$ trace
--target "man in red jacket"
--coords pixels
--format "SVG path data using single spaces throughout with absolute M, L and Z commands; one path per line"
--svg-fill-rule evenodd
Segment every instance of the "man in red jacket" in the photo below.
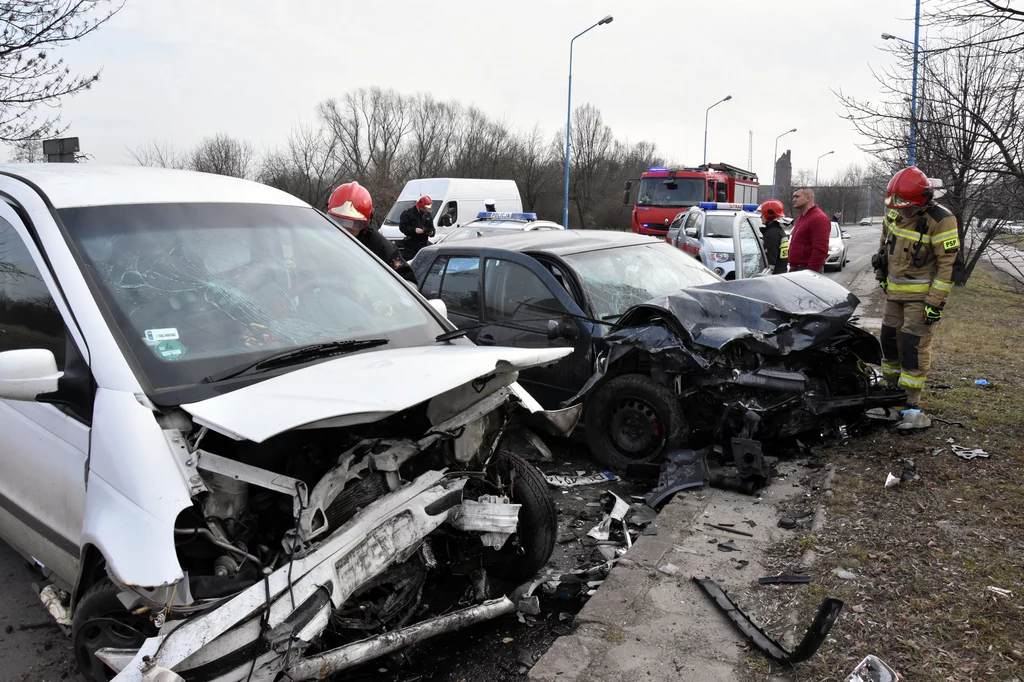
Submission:
M 831 224 L 828 217 L 814 202 L 814 191 L 808 187 L 800 187 L 795 190 L 793 196 L 793 210 L 802 214 L 796 221 L 790 238 L 789 253 L 789 271 L 808 270 L 821 272 L 827 257 Z

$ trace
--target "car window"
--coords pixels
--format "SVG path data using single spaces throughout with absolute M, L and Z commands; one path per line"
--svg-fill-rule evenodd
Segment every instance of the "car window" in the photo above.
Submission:
M 705 225 L 704 236 L 716 238 L 731 238 L 733 235 L 733 223 L 735 219 L 735 215 L 721 214 L 710 214 L 705 216 Z
M 836 222 L 832 222 L 831 227 L 830 238 L 840 238 L 840 225 Z
M 64 368 L 66 334 L 63 319 L 49 291 L 24 242 L 12 224 L 0 217 L 0 351 L 28 349 L 47 349 L 53 351 L 59 370 Z
M 576 272 L 590 301 L 594 315 L 600 319 L 612 319 L 624 313 L 628 308 L 665 294 L 674 293 L 689 287 L 722 281 L 719 277 L 684 252 L 663 242 L 604 249 L 568 255 L 563 258 Z
M 669 229 L 677 230 L 687 215 L 686 213 L 680 213 L 675 216 L 670 225 Z
M 485 312 L 487 321 L 510 322 L 518 326 L 546 333 L 548 321 L 564 312 L 564 308 L 552 292 L 537 275 L 524 266 L 507 260 L 487 258 L 485 262 L 484 290 L 485 294 Z
M 445 266 L 447 263 L 447 257 L 439 257 L 433 263 L 424 280 L 421 290 L 422 295 L 429 299 L 437 298 L 440 290 L 440 285 Z
M 103 301 L 108 321 L 152 388 L 172 404 L 186 393 L 213 394 L 222 389 L 203 379 L 290 349 L 331 342 L 385 338 L 390 347 L 407 347 L 431 342 L 441 328 L 434 317 L 387 267 L 370 257 L 330 219 L 308 207 L 261 204 L 205 203 L 171 203 L 98 206 L 63 209 L 59 212 L 96 296 Z
M 458 207 L 456 201 L 451 201 L 446 205 L 445 212 L 441 215 L 446 216 L 450 216 L 452 225 L 456 224 L 458 220 Z
M 740 224 L 740 238 L 742 253 L 743 277 L 749 278 L 763 271 L 767 267 L 760 247 L 760 243 L 756 235 L 755 228 L 749 219 L 743 219 Z
M 441 283 L 439 298 L 445 302 L 448 311 L 468 317 L 479 318 L 480 312 L 479 290 L 480 276 L 480 270 L 479 257 L 449 257 Z

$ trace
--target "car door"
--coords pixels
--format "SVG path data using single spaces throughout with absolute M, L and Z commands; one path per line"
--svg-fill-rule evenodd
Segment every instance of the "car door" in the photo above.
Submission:
M 92 382 L 84 355 L 65 325 L 73 322 L 50 273 L 21 219 L 8 204 L 0 201 L 0 352 L 42 348 L 53 352 L 59 370 L 64 372 L 56 393 L 40 396 L 34 401 L 0 399 L 0 536 L 20 552 L 41 564 L 68 583 L 76 575 L 85 502 L 85 487 L 89 449 L 92 391 Z
M 565 287 L 557 281 L 550 270 L 530 256 L 510 251 L 483 251 L 483 326 L 476 339 L 477 343 L 525 348 L 574 347 L 574 353 L 551 366 L 532 368 L 521 372 L 519 381 L 546 408 L 558 408 L 561 402 L 574 396 L 593 372 L 590 328 L 577 318 L 582 312 Z M 549 338 L 548 329 L 551 320 L 560 326 L 556 338 Z
M 683 226 L 683 235 L 681 239 L 681 247 L 687 253 L 695 257 L 699 258 L 700 243 L 700 227 L 702 214 L 698 211 L 691 211 L 686 216 Z
M 441 254 L 435 259 L 424 278 L 420 290 L 427 299 L 439 298 L 446 304 L 448 319 L 460 329 L 476 326 L 480 321 L 481 306 L 480 289 L 480 256 L 472 254 Z M 480 330 L 471 330 L 466 337 L 476 341 Z
M 736 279 L 744 279 L 767 274 L 769 270 L 761 241 L 758 236 L 758 231 L 750 219 L 737 214 L 734 233 L 734 250 L 736 266 Z

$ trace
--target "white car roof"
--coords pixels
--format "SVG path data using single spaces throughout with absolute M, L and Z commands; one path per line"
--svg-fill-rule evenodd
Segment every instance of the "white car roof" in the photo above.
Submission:
M 529 221 L 513 219 L 502 219 L 496 220 L 476 219 L 461 226 L 464 227 L 494 227 L 512 229 L 531 230 L 540 227 L 548 228 L 563 229 L 562 226 L 552 221 L 542 220 L 535 220 Z
M 134 204 L 167 203 L 237 203 L 309 206 L 290 194 L 256 182 L 212 174 L 168 169 L 131 166 L 108 166 L 85 163 L 39 163 L 35 164 L 0 164 L 0 174 L 18 177 L 39 187 L 55 208 Z

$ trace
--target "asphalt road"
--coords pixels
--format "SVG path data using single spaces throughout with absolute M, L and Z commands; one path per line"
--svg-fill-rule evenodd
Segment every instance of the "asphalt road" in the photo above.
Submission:
M 70 640 L 54 625 L 32 589 L 32 583 L 45 584 L 44 576 L 39 569 L 33 567 L 5 543 L 0 540 L 0 576 L 5 586 L 0 592 L 0 679 L 21 682 L 48 682 L 62 680 L 77 682 L 82 679 L 75 673 Z M 825 273 L 828 277 L 850 289 L 857 276 L 870 268 L 870 257 L 876 248 L 879 226 L 845 226 L 850 235 L 848 247 L 848 263 L 842 271 Z M 445 677 L 439 669 L 429 679 L 441 679 Z

